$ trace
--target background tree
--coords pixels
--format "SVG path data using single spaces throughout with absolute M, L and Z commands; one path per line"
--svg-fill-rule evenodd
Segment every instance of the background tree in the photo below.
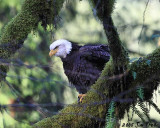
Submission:
M 100 19 L 103 24 L 106 36 L 107 36 L 109 44 L 111 51 L 112 57 L 111 61 L 107 64 L 101 76 L 97 82 L 89 92 L 83 104 L 79 105 L 77 104 L 71 105 L 60 112 L 60 114 L 52 118 L 49 118 L 44 121 L 42 121 L 35 125 L 39 127 L 61 127 L 65 126 L 72 127 L 91 127 L 95 126 L 104 127 L 106 114 L 110 107 L 114 108 L 113 113 L 109 116 L 108 114 L 109 119 L 113 119 L 117 120 L 123 118 L 124 110 L 128 110 L 130 106 L 135 105 L 137 101 L 137 97 L 136 88 L 140 86 L 144 87 L 140 90 L 141 98 L 139 102 L 144 109 L 142 100 L 151 103 L 150 99 L 152 95 L 153 90 L 158 86 L 157 82 L 159 73 L 159 55 L 158 50 L 146 57 L 138 59 L 138 60 L 130 65 L 127 53 L 121 44 L 121 41 L 114 26 L 112 19 L 110 15 L 113 7 L 114 1 L 90 1 L 93 5 L 94 12 Z M 24 40 L 27 36 L 30 31 L 32 30 L 36 31 L 39 21 L 46 30 L 48 24 L 51 28 L 57 24 L 59 20 L 58 13 L 62 7 L 63 1 L 46 1 L 40 0 L 33 2 L 29 0 L 26 0 L 23 6 L 21 11 L 4 29 L 2 33 L 1 40 L 1 51 L 0 55 L 3 62 L 1 66 L 1 78 L 6 82 L 3 78 L 7 75 L 6 72 L 9 66 L 3 65 L 11 61 L 10 60 L 10 56 L 19 49 L 22 45 Z M 35 85 L 40 85 L 41 80 L 40 82 L 37 78 L 41 78 L 41 74 L 47 73 L 49 77 L 45 77 L 48 82 L 52 77 L 50 73 L 50 67 L 42 66 L 38 75 L 36 69 L 35 74 L 36 78 L 33 77 L 34 71 L 32 72 L 26 70 L 29 79 L 33 79 L 38 81 L 33 84 L 27 80 L 28 82 L 19 80 L 18 79 L 16 83 L 23 85 L 21 89 L 18 85 L 18 87 L 20 92 L 26 95 L 31 95 L 36 97 L 39 92 L 48 92 L 51 88 L 56 93 L 59 91 L 52 87 L 46 90 L 45 86 L 41 87 Z M 40 59 L 36 60 L 41 64 L 45 61 L 50 62 L 48 58 L 42 60 L 41 57 L 48 52 L 44 50 L 47 49 L 46 41 L 41 41 L 40 45 L 31 43 L 28 47 L 29 55 L 33 57 L 29 58 L 32 59 L 35 57 Z M 15 59 L 17 60 L 12 61 L 13 64 L 18 64 L 18 69 L 20 65 L 33 69 L 34 65 L 29 65 L 23 62 L 28 61 L 28 57 L 22 61 Z M 37 93 L 29 91 L 27 93 L 26 85 L 32 85 Z M 38 46 L 36 55 L 35 52 L 31 52 L 32 48 Z M 45 39 L 46 35 L 44 37 L 41 32 L 42 28 L 37 32 Z M 17 72 L 21 75 L 20 71 L 15 69 L 11 74 L 16 75 L 13 73 Z M 11 77 L 10 81 L 14 87 L 15 81 Z M 23 54 L 26 48 L 22 48 L 22 49 L 19 53 Z M 75 18 L 74 13 L 71 13 L 72 17 Z M 124 102 L 119 102 L 120 99 L 124 100 Z M 130 95 L 127 94 L 131 92 L 135 92 Z M 111 124 L 107 119 L 107 124 Z M 49 103 L 52 100 L 48 98 Z M 43 102 L 43 98 L 39 100 Z M 38 52 L 43 50 L 43 53 Z M 128 100 L 128 98 L 133 100 Z M 32 56 L 35 54 L 36 56 Z M 17 54 L 15 58 L 18 56 Z M 144 111 L 145 113 L 148 111 Z M 113 120 L 113 124 L 115 123 Z

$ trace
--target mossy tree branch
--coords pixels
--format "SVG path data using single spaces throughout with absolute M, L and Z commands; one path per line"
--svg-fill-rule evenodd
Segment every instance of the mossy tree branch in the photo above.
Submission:
M 46 27 L 47 24 L 52 24 L 52 23 L 54 19 L 58 14 L 59 10 L 62 8 L 64 0 L 60 0 L 56 1 L 52 0 L 46 1 L 48 0 L 34 0 L 36 1 L 30 0 L 26 0 L 23 5 L 22 8 L 21 12 L 16 15 L 8 24 L 4 29 L 0 39 L 0 57 L 1 61 L 5 59 L 9 59 L 18 49 L 22 47 L 24 41 L 27 37 L 27 36 L 32 30 L 36 29 L 39 22 L 41 22 L 44 27 Z M 3 65 L 0 65 L 0 73 L 1 75 L 0 80 L 4 79 L 7 71 L 8 67 Z

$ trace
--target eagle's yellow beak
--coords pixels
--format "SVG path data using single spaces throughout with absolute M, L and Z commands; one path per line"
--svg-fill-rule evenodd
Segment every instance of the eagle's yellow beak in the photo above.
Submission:
M 54 49 L 56 50 L 51 50 L 49 53 L 50 58 L 51 57 L 57 53 L 58 49 Z

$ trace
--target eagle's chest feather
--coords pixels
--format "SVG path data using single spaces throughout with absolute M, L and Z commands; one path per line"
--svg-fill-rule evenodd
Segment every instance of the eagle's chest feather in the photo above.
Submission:
M 89 86 L 95 82 L 99 76 L 101 71 L 95 66 L 97 65 L 95 65 L 89 61 L 85 59 L 80 57 L 81 56 L 74 56 L 69 58 L 67 58 L 63 60 L 63 65 L 65 73 L 68 78 L 69 81 L 76 86 L 76 85 L 81 86 Z

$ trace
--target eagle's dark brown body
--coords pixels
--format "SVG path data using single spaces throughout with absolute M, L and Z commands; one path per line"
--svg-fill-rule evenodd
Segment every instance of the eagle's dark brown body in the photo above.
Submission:
M 108 46 L 106 45 L 90 45 L 78 46 L 77 44 L 73 43 L 72 44 L 72 49 L 70 53 L 71 54 L 68 54 L 66 58 L 62 58 L 63 65 L 66 76 L 67 76 L 70 83 L 75 86 L 78 92 L 83 94 L 87 92 L 90 86 L 95 83 L 95 82 L 100 75 L 100 74 L 104 67 L 105 63 L 109 61 L 110 56 Z

